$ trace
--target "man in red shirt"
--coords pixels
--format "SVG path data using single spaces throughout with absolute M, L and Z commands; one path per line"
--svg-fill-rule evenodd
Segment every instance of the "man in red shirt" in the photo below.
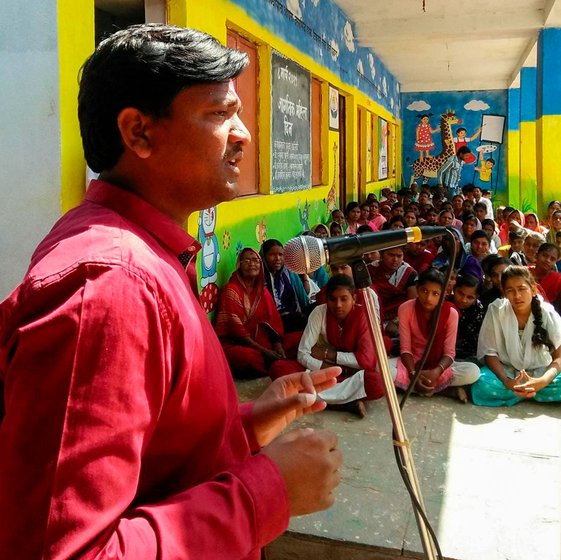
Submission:
M 212 328 L 197 299 L 194 259 L 200 246 L 182 227 L 190 213 L 234 197 L 243 149 L 251 139 L 239 117 L 240 103 L 232 81 L 248 63 L 244 54 L 222 47 L 215 39 L 197 31 L 146 24 L 118 32 L 100 45 L 83 67 L 79 98 L 79 116 L 87 164 L 101 176 L 91 183 L 83 203 L 62 217 L 35 251 L 23 282 L 0 307 L 0 387 L 6 409 L 0 425 L 0 559 L 183 559 L 260 558 L 260 548 L 286 530 L 288 518 L 331 506 L 342 460 L 334 433 L 301 429 L 277 436 L 295 417 L 323 409 L 314 394 L 334 385 L 340 368 L 296 374 L 272 384 L 253 405 L 239 406 L 227 362 Z

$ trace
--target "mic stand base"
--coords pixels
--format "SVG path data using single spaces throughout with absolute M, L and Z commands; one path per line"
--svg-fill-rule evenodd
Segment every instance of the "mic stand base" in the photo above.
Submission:
M 383 339 L 379 318 L 376 313 L 373 294 L 369 288 L 371 284 L 370 274 L 363 260 L 352 263 L 354 281 L 357 288 L 362 295 L 368 317 L 369 328 L 375 347 L 378 360 L 378 367 L 382 376 L 385 389 L 385 395 L 392 423 L 394 437 L 393 444 L 410 481 L 410 490 L 420 506 L 425 510 L 413 459 L 410 443 L 407 437 L 397 395 L 392 377 L 390 373 L 388 359 Z M 438 558 L 435 544 L 430 534 L 425 521 L 415 506 L 414 511 L 421 541 L 427 560 L 434 560 Z

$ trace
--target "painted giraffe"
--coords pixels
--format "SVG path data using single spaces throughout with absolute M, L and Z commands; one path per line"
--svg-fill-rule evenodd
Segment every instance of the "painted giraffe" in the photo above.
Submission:
M 461 120 L 456 117 L 455 111 L 449 111 L 446 113 L 442 114 L 440 123 L 442 146 L 442 151 L 433 157 L 427 157 L 422 159 L 418 159 L 413 162 L 413 174 L 411 182 L 415 181 L 418 177 L 423 177 L 423 183 L 429 177 L 435 177 L 437 172 L 450 156 L 455 155 L 455 148 L 451 126 L 453 124 L 460 124 Z

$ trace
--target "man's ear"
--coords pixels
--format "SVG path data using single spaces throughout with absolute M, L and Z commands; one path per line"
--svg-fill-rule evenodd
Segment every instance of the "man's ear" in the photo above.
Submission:
M 135 153 L 138 158 L 145 159 L 151 155 L 152 149 L 151 136 L 150 132 L 153 121 L 152 117 L 146 115 L 136 108 L 131 107 L 127 107 L 120 112 L 117 118 L 117 122 L 123 143 L 129 150 Z

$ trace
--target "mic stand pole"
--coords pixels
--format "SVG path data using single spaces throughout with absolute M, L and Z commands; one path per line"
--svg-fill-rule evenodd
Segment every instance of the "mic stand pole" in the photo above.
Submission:
M 388 359 L 381 330 L 379 318 L 376 313 L 373 295 L 369 288 L 371 284 L 370 274 L 363 259 L 352 263 L 353 276 L 356 288 L 360 291 L 363 297 L 368 317 L 369 329 L 375 346 L 379 369 L 384 383 L 386 399 L 393 427 L 394 439 L 393 443 L 397 450 L 403 466 L 409 477 L 411 489 L 417 501 L 424 510 L 424 506 L 417 476 L 414 465 L 410 443 L 407 438 L 397 395 L 392 377 L 389 370 Z M 434 542 L 430 535 L 425 521 L 415 506 L 414 511 L 421 541 L 427 560 L 437 560 L 437 554 Z

